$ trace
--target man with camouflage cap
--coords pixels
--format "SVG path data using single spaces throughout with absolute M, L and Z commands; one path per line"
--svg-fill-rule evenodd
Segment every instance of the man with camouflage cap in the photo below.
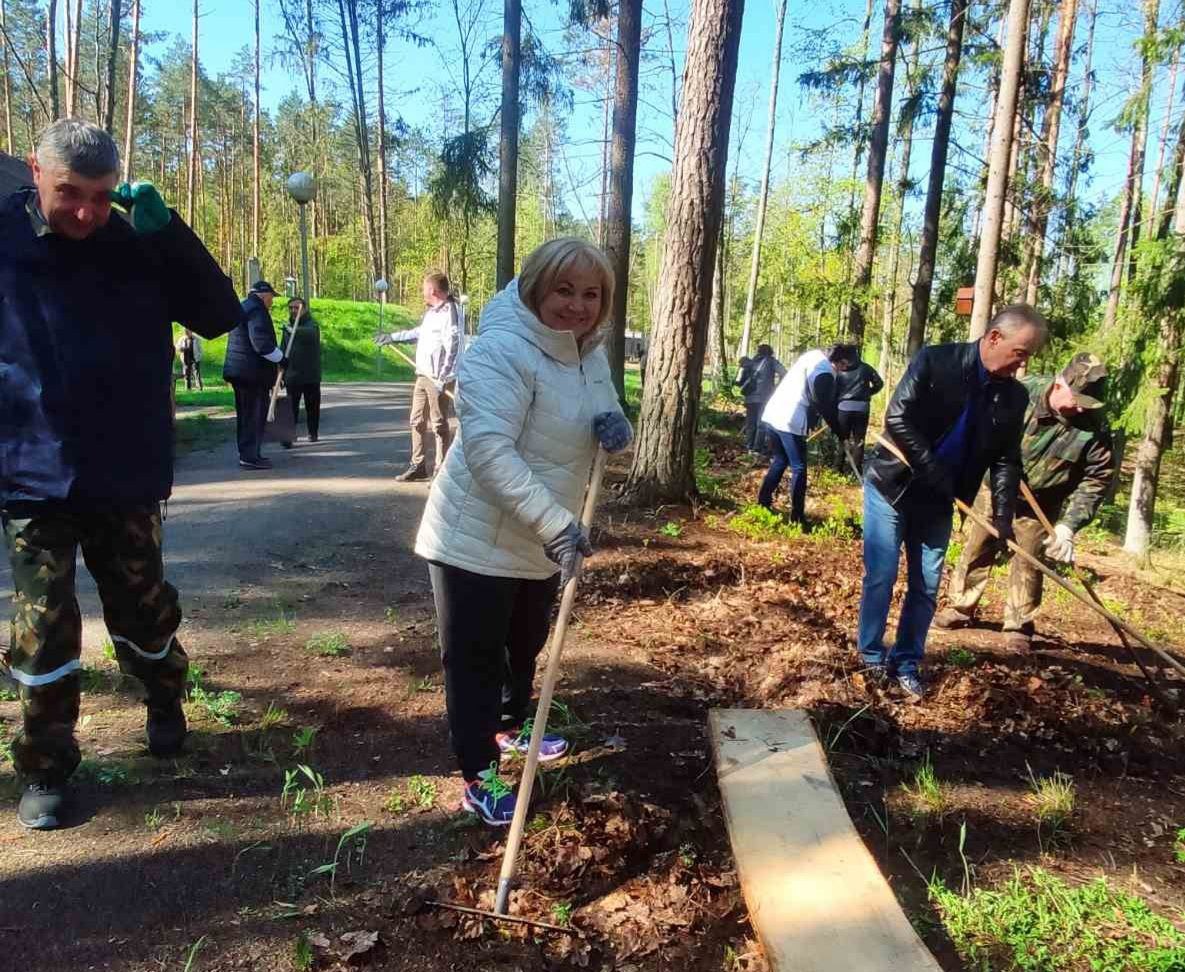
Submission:
M 0 444 L 0 511 L 14 587 L 11 641 L 0 662 L 19 686 L 24 727 L 12 742 L 12 760 L 23 786 L 17 820 L 31 830 L 58 827 L 68 779 L 81 759 L 74 731 L 79 713 L 82 622 L 74 591 L 79 546 L 97 589 L 120 670 L 139 679 L 146 689 L 147 747 L 159 757 L 181 749 L 187 729 L 181 702 L 188 660 L 176 636 L 181 617 L 177 591 L 164 578 L 159 502 L 168 498 L 173 483 L 173 422 L 170 405 L 174 321 L 209 339 L 229 331 L 243 315 L 231 283 L 197 237 L 149 183 L 118 184 L 119 156 L 111 135 L 89 123 L 64 118 L 46 128 L 30 161 L 33 187 L 0 198 L 0 414 L 5 425 Z
M 1048 538 L 1035 512 L 1021 497 L 1014 521 L 1016 543 L 1036 557 L 1043 547 L 1047 560 L 1063 563 L 1073 562 L 1075 534 L 1095 516 L 1117 472 L 1110 431 L 1103 414 L 1103 386 L 1107 372 L 1105 364 L 1092 353 L 1077 353 L 1056 378 L 1030 377 L 1023 380 L 1030 397 L 1022 442 L 1023 474 L 1044 514 L 1055 524 L 1055 535 Z M 986 587 L 991 570 L 1000 555 L 1009 553 L 1004 545 L 976 523 L 971 532 L 947 589 L 949 607 L 937 615 L 933 624 L 940 628 L 953 628 L 970 620 Z M 1003 625 L 1009 649 L 1028 650 L 1034 631 L 1034 618 L 1041 601 L 1043 575 L 1022 558 L 1012 558 Z

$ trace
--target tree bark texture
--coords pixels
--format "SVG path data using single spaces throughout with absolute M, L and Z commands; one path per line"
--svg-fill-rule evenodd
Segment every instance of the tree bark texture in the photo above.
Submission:
M 995 115 L 976 272 L 973 307 L 970 325 L 970 339 L 977 339 L 985 333 L 993 308 L 996 274 L 1012 144 L 1013 128 L 1024 58 L 1029 4 L 1028 0 L 1010 0 L 1000 86 Z
M 519 93 L 521 50 L 521 0 L 504 0 L 504 25 L 501 48 L 502 85 L 499 154 L 500 159 L 497 229 L 496 286 L 499 291 L 514 277 L 519 125 Z
M 934 275 L 942 199 L 965 23 L 969 0 L 951 0 L 942 83 L 938 101 L 921 238 L 919 243 L 918 270 L 912 294 L 909 330 L 906 345 L 906 355 L 911 357 L 923 346 Z
M 108 51 L 107 74 L 107 92 L 103 125 L 108 134 L 114 134 L 114 118 L 116 98 L 116 74 L 122 17 L 122 0 L 110 0 L 110 39 Z
M 624 377 L 624 342 L 627 318 L 632 228 L 632 199 L 641 40 L 642 0 L 621 0 L 618 11 L 616 71 L 610 167 L 606 251 L 614 270 L 615 278 L 611 339 L 608 350 L 615 389 L 621 403 L 625 400 Z
M 1053 184 L 1061 117 L 1073 45 L 1073 41 L 1079 0 L 1062 0 L 1055 49 L 1054 67 L 1048 104 L 1042 123 L 1042 163 L 1038 194 L 1033 206 L 1027 244 L 1025 301 L 1031 305 L 1037 303 L 1049 213 L 1053 204 Z
M 871 117 L 871 131 L 868 154 L 868 167 L 859 241 L 853 269 L 853 285 L 857 294 L 851 305 L 847 329 L 849 338 L 857 345 L 863 344 L 868 295 L 876 249 L 878 225 L 891 116 L 892 93 L 897 50 L 900 36 L 900 0 L 886 0 L 881 55 L 879 64 L 877 85 Z
M 1085 45 L 1081 91 L 1077 104 L 1075 137 L 1069 169 L 1064 207 L 1068 214 L 1075 204 L 1079 172 L 1081 168 L 1090 114 L 1090 104 L 1094 78 L 1092 66 L 1095 34 L 1098 16 L 1098 0 L 1090 0 L 1089 7 L 1087 37 Z M 1061 279 L 1069 270 L 1072 264 L 1072 252 L 1069 247 L 1063 247 L 1058 262 L 1057 279 Z
M 727 255 L 727 249 L 722 226 L 722 230 L 714 264 L 710 314 L 709 315 L 709 342 L 713 381 L 717 394 L 724 393 L 729 385 L 726 332 L 727 316 L 727 299 L 724 269 Z
M 190 141 L 187 175 L 187 222 L 193 228 L 196 209 L 197 172 L 199 154 L 198 147 L 198 96 L 199 32 L 199 0 L 194 0 L 193 7 L 192 51 L 191 63 L 189 137 Z
M 634 458 L 626 487 L 631 496 L 642 503 L 684 499 L 694 494 L 693 457 L 715 257 L 718 244 L 743 6 L 743 0 L 693 0 L 667 218 L 666 241 L 660 271 L 654 325 Z
M 0 44 L 2 51 L 3 87 L 5 134 L 6 139 L 5 150 L 9 155 L 14 154 L 15 148 L 12 120 L 10 71 L 10 61 L 7 40 Z M 0 31 L 6 31 L 7 24 L 5 0 L 0 0 Z
M 746 302 L 741 341 L 741 354 L 747 356 L 749 352 L 756 295 L 759 276 L 762 242 L 769 191 L 769 186 L 775 135 L 782 42 L 788 0 L 778 0 L 776 10 L 774 49 L 771 70 L 770 95 L 766 144 L 760 191 L 758 196 L 749 276 L 746 295 Z
M 255 0 L 254 7 L 254 75 L 253 134 L 253 180 L 252 203 L 252 255 L 258 258 L 261 214 L 261 162 L 260 158 L 261 68 L 260 0 Z
M 1152 206 L 1148 222 L 1151 227 L 1157 227 L 1161 210 L 1159 203 L 1160 191 L 1164 169 L 1164 161 L 1172 119 L 1175 99 L 1177 78 L 1180 65 L 1181 49 L 1175 51 L 1171 64 L 1168 82 L 1167 102 L 1160 137 L 1156 164 L 1154 168 L 1153 183 L 1149 198 Z M 1168 205 L 1172 205 L 1171 198 Z
M 388 218 L 389 183 L 385 110 L 385 45 L 386 41 L 382 5 L 376 6 L 377 85 L 379 181 L 379 226 L 378 230 L 379 250 L 379 274 L 382 279 L 389 281 L 389 254 L 390 250 Z M 380 298 L 385 302 L 388 296 L 385 292 Z
M 48 65 L 50 94 L 50 104 L 53 121 L 60 117 L 59 85 L 56 40 L 57 0 L 49 0 L 47 14 L 46 48 Z
M 1143 188 L 1147 149 L 1153 81 L 1156 65 L 1154 59 L 1148 56 L 1146 50 L 1142 63 L 1142 106 L 1140 118 L 1141 140 L 1137 161 L 1138 165 L 1134 184 L 1128 266 L 1128 282 L 1134 279 L 1138 263 L 1137 248 L 1142 231 L 1144 194 Z M 1148 43 L 1155 43 L 1158 36 L 1159 0 L 1148 0 L 1145 6 L 1145 37 Z
M 1142 55 L 1141 80 L 1135 119 L 1132 131 L 1127 171 L 1121 197 L 1119 219 L 1103 323 L 1103 331 L 1109 331 L 1116 323 L 1125 273 L 1128 268 L 1127 256 L 1129 247 L 1133 249 L 1138 241 L 1138 227 L 1146 145 L 1149 101 L 1151 93 L 1152 62 L 1146 46 Z M 1159 9 L 1159 0 L 1144 0 L 1145 40 L 1150 42 L 1155 35 Z
M 140 21 L 142 0 L 133 0 L 131 45 L 129 55 L 128 80 L 123 161 L 123 181 L 132 181 L 134 169 L 135 130 L 135 119 L 138 79 L 138 59 L 140 39 Z

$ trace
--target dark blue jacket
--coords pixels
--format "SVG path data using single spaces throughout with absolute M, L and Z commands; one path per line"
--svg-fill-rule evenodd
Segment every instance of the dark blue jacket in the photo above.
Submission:
M 113 213 L 109 223 L 83 242 L 34 232 L 25 206 L 33 191 L 21 191 L 0 201 L 0 505 L 61 501 L 133 503 L 158 501 L 170 495 L 173 473 L 173 433 L 171 395 L 174 320 L 210 339 L 228 331 L 242 314 L 232 284 L 202 244 L 174 211 L 170 225 L 149 237 L 138 236 L 126 220 Z
M 275 329 L 268 309 L 257 295 L 252 292 L 242 303 L 243 318 L 231 332 L 228 338 L 224 361 L 223 376 L 226 381 L 233 383 L 271 386 L 275 380 L 278 367 L 262 357 L 277 349 Z

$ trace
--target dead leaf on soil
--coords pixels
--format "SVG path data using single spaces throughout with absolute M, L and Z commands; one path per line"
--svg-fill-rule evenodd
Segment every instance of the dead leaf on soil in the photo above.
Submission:
M 342 954 L 343 960 L 350 964 L 359 964 L 367 959 L 371 952 L 379 945 L 380 938 L 378 931 L 356 931 L 343 934 L 340 939 L 344 946 Z

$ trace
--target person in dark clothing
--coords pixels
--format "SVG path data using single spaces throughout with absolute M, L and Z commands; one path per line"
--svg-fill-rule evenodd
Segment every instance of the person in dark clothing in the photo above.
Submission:
M 305 400 L 307 428 L 310 442 L 317 442 L 319 435 L 322 367 L 321 362 L 321 340 L 319 327 L 300 298 L 293 298 L 288 302 L 289 322 L 282 330 L 281 345 L 287 352 L 287 365 L 284 378 L 292 411 L 294 426 L 298 423 L 301 398 Z M 281 443 L 287 448 L 291 448 L 292 442 Z
M 734 382 L 739 386 L 744 400 L 746 416 L 745 431 L 746 448 L 751 453 L 768 455 L 770 447 L 761 424 L 761 413 L 773 394 L 778 382 L 785 376 L 786 370 L 774 355 L 772 347 L 766 343 L 757 347 L 755 358 L 740 358 L 741 367 Z
M 118 665 L 146 687 L 148 750 L 160 757 L 180 751 L 187 729 L 181 702 L 188 662 L 177 636 L 181 615 L 177 590 L 164 580 L 159 503 L 172 492 L 174 439 L 171 412 L 172 321 L 211 339 L 234 327 L 242 313 L 231 283 L 197 237 L 148 182 L 117 186 L 119 154 L 112 137 L 95 125 L 64 118 L 44 129 L 31 160 L 34 188 L 15 192 L 0 200 L 0 414 L 6 418 L 0 460 L 0 509 L 14 587 L 11 643 L 0 654 L 0 666 L 19 686 L 23 725 L 12 743 L 12 759 L 23 788 L 17 820 L 30 830 L 58 827 L 70 777 L 81 759 L 74 729 L 79 713 L 81 620 L 74 590 L 78 546 L 96 583 Z
M 243 320 L 231 331 L 227 344 L 222 377 L 233 387 L 235 400 L 239 462 L 241 468 L 252 470 L 270 469 L 273 464 L 261 454 L 271 390 L 275 383 L 278 368 L 285 364 L 283 352 L 277 345 L 270 309 L 276 292 L 269 282 L 256 281 L 242 304 Z
M 955 499 L 971 505 L 986 471 L 990 470 L 992 518 L 999 535 L 1010 539 L 1021 473 L 1020 445 L 1029 393 L 1013 376 L 1046 339 L 1047 327 L 1042 315 L 1026 304 L 1002 308 L 979 341 L 923 347 L 914 357 L 887 407 L 884 434 L 878 439 L 865 472 L 863 533 L 864 571 L 857 640 L 859 653 L 870 678 L 877 682 L 893 676 L 908 696 L 919 699 L 926 691 L 918 673 L 934 611 L 952 525 L 952 505 Z M 885 647 L 884 636 L 902 545 L 908 562 L 908 582 L 893 647 Z
M 869 419 L 871 397 L 877 394 L 885 384 L 876 370 L 859 358 L 859 349 L 851 345 L 855 365 L 836 373 L 837 420 L 839 428 L 843 434 L 844 452 L 850 457 L 856 470 L 863 470 L 865 440 Z

